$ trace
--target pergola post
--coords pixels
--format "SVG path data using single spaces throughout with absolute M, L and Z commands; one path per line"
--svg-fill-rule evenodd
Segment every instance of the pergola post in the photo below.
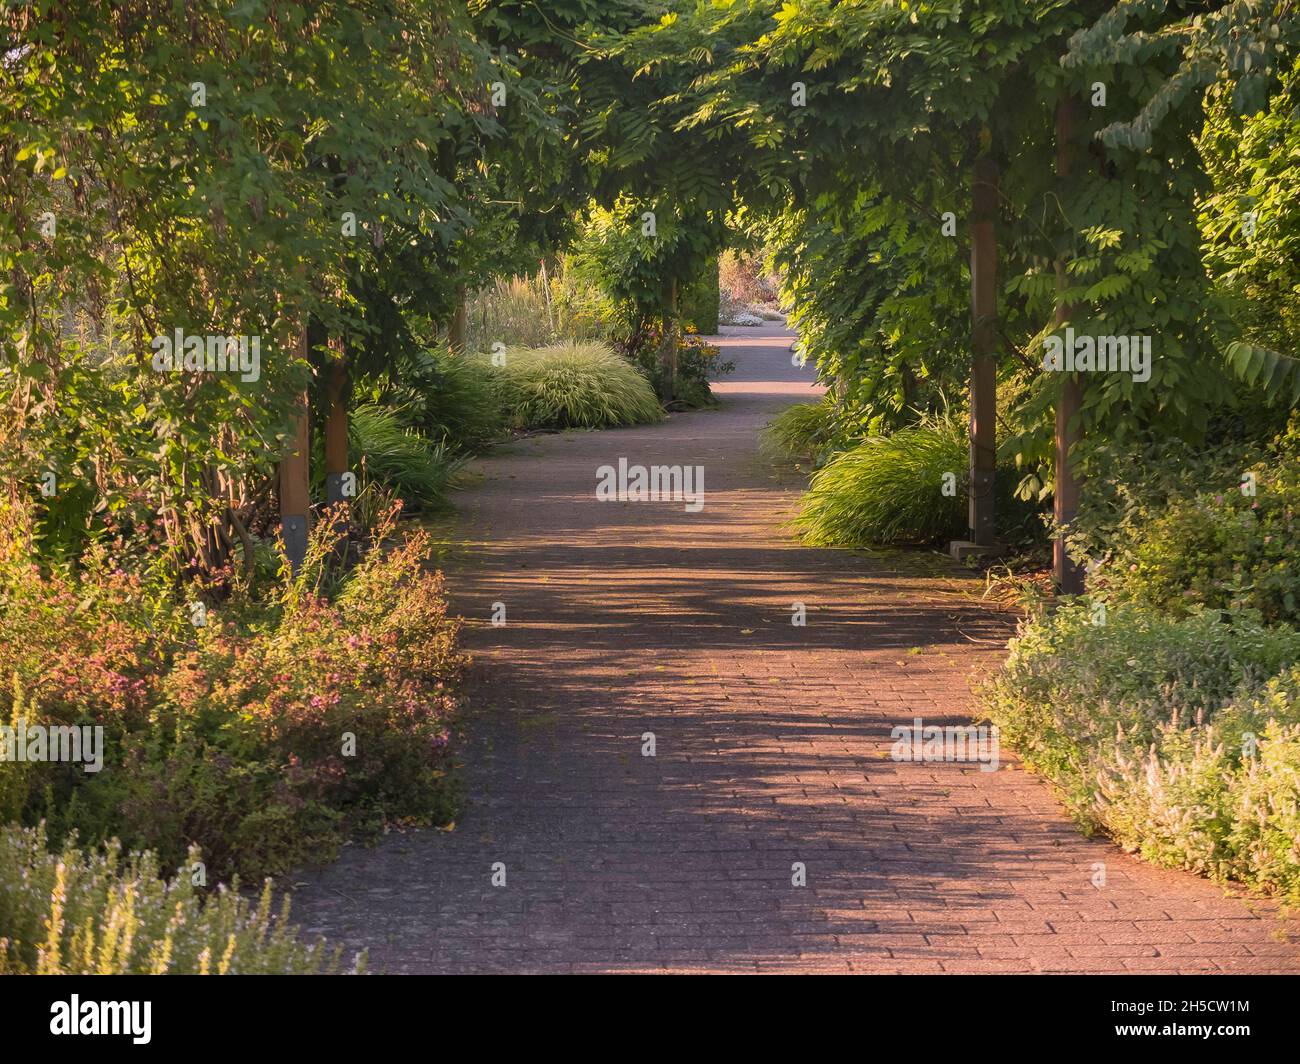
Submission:
M 1054 519 L 1058 529 L 1068 525 L 1076 518 L 1080 492 L 1080 481 L 1072 452 L 1080 437 L 1083 387 L 1081 378 L 1076 374 L 1066 374 L 1056 409 L 1054 450 L 1055 457 Z M 1061 180 L 1069 176 L 1076 115 L 1074 100 L 1065 96 L 1058 105 L 1056 119 L 1056 174 Z M 1061 594 L 1081 594 L 1084 589 L 1084 569 L 1068 556 L 1064 534 L 1058 531 L 1053 544 L 1053 578 Z M 1062 294 L 1069 284 L 1063 262 L 1057 261 L 1056 272 L 1058 296 L 1054 320 L 1059 325 L 1069 320 L 1074 309 L 1065 302 Z
M 996 221 L 999 204 L 999 168 L 993 157 L 984 153 L 974 163 L 971 217 L 971 350 L 969 446 L 968 539 L 950 544 L 950 552 L 957 560 L 1002 552 L 996 541 L 995 503 L 996 440 L 997 318 L 998 314 Z

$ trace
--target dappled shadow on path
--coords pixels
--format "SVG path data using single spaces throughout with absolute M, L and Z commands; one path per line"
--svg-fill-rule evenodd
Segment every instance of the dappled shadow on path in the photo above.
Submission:
M 1272 925 L 1203 881 L 1137 864 L 1103 841 L 1081 838 L 1040 783 L 1011 767 L 988 773 L 971 764 L 894 762 L 890 729 L 913 722 L 966 725 L 977 712 L 968 681 L 994 664 L 1014 622 L 979 602 L 980 581 L 936 557 L 805 549 L 786 531 L 800 483 L 758 456 L 757 435 L 770 413 L 810 393 L 810 370 L 790 366 L 787 335 L 770 328 L 725 343 L 740 365 L 721 410 L 672 416 L 664 425 L 529 439 L 479 465 L 483 480 L 463 495 L 449 582 L 474 658 L 462 756 L 467 806 L 456 829 L 390 836 L 376 849 L 350 848 L 337 864 L 305 880 L 296 901 L 300 918 L 342 945 L 369 948 L 375 968 L 394 971 L 852 970 L 895 971 L 1283 970 L 1296 955 L 1268 947 Z M 697 515 L 670 503 L 600 503 L 594 497 L 596 468 L 623 455 L 636 461 L 704 464 L 707 500 Z M 1106 891 L 1091 885 L 1097 863 L 1107 865 Z M 489 623 L 498 602 L 506 610 L 504 627 Z

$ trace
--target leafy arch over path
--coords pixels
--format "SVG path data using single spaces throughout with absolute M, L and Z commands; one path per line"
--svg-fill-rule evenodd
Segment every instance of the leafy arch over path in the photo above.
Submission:
M 769 237 L 786 269 L 797 324 L 839 399 L 847 431 L 897 427 L 972 388 L 972 495 L 980 499 L 995 447 L 1020 465 L 1022 493 L 1063 500 L 1099 440 L 1121 447 L 1152 433 L 1195 437 L 1231 385 L 1224 366 L 1276 397 L 1300 395 L 1288 331 L 1268 327 L 1295 312 L 1284 264 L 1293 249 L 1294 214 L 1283 201 L 1299 22 L 1293 0 L 1234 0 L 1206 5 L 1160 0 L 801 0 L 792 3 L 478 0 L 467 6 L 402 0 L 378 10 L 337 3 L 154 12 L 148 4 L 33 4 L 9 10 L 3 70 L 3 355 L 20 481 L 29 483 L 49 461 L 108 486 L 112 508 L 143 493 L 210 568 L 232 541 L 239 513 L 286 447 L 300 453 L 308 381 L 328 425 L 345 406 L 349 374 L 401 361 L 428 340 L 429 323 L 454 319 L 467 289 L 564 246 L 591 197 L 608 210 L 608 285 L 636 305 L 641 322 L 663 321 L 665 398 L 671 396 L 677 292 L 741 228 Z M 265 369 L 257 382 L 142 373 L 141 351 L 167 325 L 265 338 Z M 1068 327 L 1079 333 L 1153 339 L 1151 377 L 1033 373 L 1046 338 Z M 103 357 L 62 329 L 66 310 L 90 311 Z M 1015 416 L 993 437 L 994 383 L 1015 394 Z M 31 438 L 34 394 L 66 422 Z M 1240 238 L 1242 204 L 1265 206 L 1259 240 Z M 106 395 L 87 384 L 104 363 L 121 378 Z M 361 221 L 361 232 L 344 239 L 342 216 Z M 95 429 L 110 406 L 115 438 Z M 1237 144 L 1260 164 L 1247 174 Z

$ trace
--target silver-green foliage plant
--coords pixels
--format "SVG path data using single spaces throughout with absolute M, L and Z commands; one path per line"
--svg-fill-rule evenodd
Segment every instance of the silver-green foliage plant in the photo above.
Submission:
M 198 850 L 192 850 L 186 866 L 170 879 L 163 878 L 153 853 L 125 853 L 115 840 L 101 850 L 82 850 L 70 841 L 58 854 L 47 851 L 44 829 L 0 826 L 0 974 L 339 974 L 342 951 L 327 949 L 323 941 L 304 942 L 288 920 L 289 902 L 286 894 L 277 914 L 269 879 L 256 903 L 239 894 L 237 882 L 209 890 L 195 885 L 202 867 Z M 356 957 L 351 971 L 364 971 L 364 956 Z
M 1125 848 L 1157 863 L 1300 897 L 1300 854 L 1295 844 L 1300 815 L 1300 633 L 1287 626 L 1267 627 L 1250 612 L 1195 611 L 1182 618 L 1140 603 L 1105 603 L 1071 602 L 1025 623 L 1005 665 L 984 691 L 989 716 L 1028 766 L 1053 782 L 1072 815 L 1087 831 L 1103 830 Z

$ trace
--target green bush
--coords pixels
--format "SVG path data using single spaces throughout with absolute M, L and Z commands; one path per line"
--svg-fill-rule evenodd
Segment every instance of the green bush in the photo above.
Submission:
M 717 334 L 719 325 L 720 293 L 718 264 L 716 260 L 710 260 L 695 281 L 683 287 L 679 300 L 680 315 L 684 326 L 706 335 Z
M 1097 564 L 1092 586 L 1120 598 L 1146 602 L 1179 613 L 1201 606 L 1214 609 L 1256 609 L 1267 622 L 1300 622 L 1300 570 L 1294 560 L 1300 551 L 1300 467 L 1280 456 L 1245 470 L 1204 468 L 1198 484 L 1185 484 L 1161 494 L 1141 488 L 1125 492 L 1110 534 L 1075 540 L 1093 547 Z M 1254 494 L 1242 492 L 1242 474 L 1248 472 L 1254 475 Z
M 1004 666 L 984 691 L 989 716 L 1030 767 L 1055 783 L 1072 815 L 1088 830 L 1103 829 L 1127 849 L 1153 861 L 1292 895 L 1300 893 L 1300 855 L 1295 848 L 1300 782 L 1300 633 L 1286 626 L 1266 627 L 1251 612 L 1229 615 L 1197 610 L 1179 618 L 1162 609 L 1134 603 L 1112 604 L 1102 616 L 1095 602 L 1077 601 L 1024 624 Z
M 451 356 L 445 348 L 420 353 L 400 374 L 400 382 L 395 388 L 379 390 L 373 394 L 374 404 L 390 410 L 403 425 L 429 440 L 443 442 L 453 453 L 475 453 L 483 450 L 503 435 L 505 428 L 505 413 L 497 390 L 479 362 L 470 358 Z
M 238 883 L 206 891 L 194 885 L 201 855 L 196 848 L 173 878 L 164 879 L 153 853 L 124 853 L 116 839 L 97 851 L 83 851 L 70 842 L 57 854 L 47 852 L 44 828 L 0 827 L 0 974 L 337 974 L 340 968 L 340 950 L 327 950 L 323 941 L 304 943 L 288 920 L 289 898 L 275 914 L 269 880 L 255 905 L 239 893 Z M 364 956 L 357 956 L 352 971 L 364 971 Z
M 969 447 L 966 424 L 956 415 L 926 416 L 917 423 L 886 435 L 872 435 L 831 456 L 813 477 L 795 525 L 808 541 L 816 545 L 867 548 L 878 546 L 942 544 L 967 532 Z M 1041 540 L 1045 531 L 1035 504 L 1015 498 L 1016 477 L 1013 468 L 999 467 L 996 474 L 994 506 L 998 539 L 1018 547 L 1028 547 Z M 776 423 L 768 438 L 777 446 L 806 446 L 799 437 L 814 434 L 827 437 L 831 447 L 843 431 L 828 406 L 826 411 L 799 410 Z M 952 484 L 952 494 L 945 493 L 945 484 Z
M 503 367 L 493 367 L 506 408 L 516 428 L 529 429 L 599 428 L 656 422 L 664 415 L 648 381 L 633 364 L 603 344 L 565 344 L 545 348 L 508 350 Z
M 721 359 L 721 349 L 688 329 L 679 334 L 673 404 L 674 409 L 699 409 L 718 405 L 709 382 L 734 372 L 735 362 Z M 659 353 L 663 331 L 658 325 L 651 325 L 626 345 L 620 344 L 619 349 L 633 359 L 658 396 L 663 384 Z
M 368 477 L 392 487 L 410 508 L 434 509 L 446 506 L 450 482 L 462 463 L 451 454 L 445 441 L 434 442 L 405 427 L 394 412 L 375 405 L 361 405 L 351 411 L 350 430 L 358 465 Z
M 813 478 L 796 525 L 810 543 L 828 546 L 864 547 L 880 545 L 933 543 L 956 536 L 965 528 L 966 505 L 962 485 L 966 478 L 967 446 L 964 430 L 954 417 L 929 419 L 886 436 L 873 436 L 832 458 Z M 943 494 L 946 473 L 954 475 L 954 495 Z

